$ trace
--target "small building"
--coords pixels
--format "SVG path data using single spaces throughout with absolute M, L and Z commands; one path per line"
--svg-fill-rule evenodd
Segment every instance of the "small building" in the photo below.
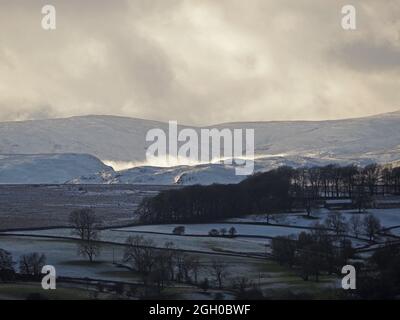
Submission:
M 400 198 L 398 197 L 394 198 L 393 196 L 392 198 L 384 199 L 379 199 L 375 200 L 375 208 L 380 209 L 387 209 L 396 208 L 400 208 Z
M 331 210 L 348 210 L 354 208 L 352 200 L 353 199 L 347 198 L 343 199 L 336 199 L 326 200 L 325 203 L 325 208 Z

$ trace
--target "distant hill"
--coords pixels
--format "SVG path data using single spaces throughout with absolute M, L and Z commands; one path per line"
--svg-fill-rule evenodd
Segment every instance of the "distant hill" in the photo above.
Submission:
M 122 117 L 108 116 L 84 116 L 61 119 L 38 120 L 0 123 L 0 154 L 2 154 L 0 170 L 0 183 L 59 181 L 77 183 L 131 183 L 170 184 L 174 183 L 191 184 L 207 184 L 215 182 L 238 182 L 243 178 L 235 176 L 233 167 L 220 164 L 206 164 L 195 166 L 181 166 L 172 168 L 150 167 L 145 163 L 145 153 L 148 145 L 145 141 L 146 132 L 153 128 L 160 128 L 168 132 L 168 123 Z M 386 163 L 400 161 L 400 111 L 363 118 L 328 121 L 289 121 L 230 123 L 211 126 L 220 129 L 224 128 L 235 129 L 255 128 L 256 171 L 263 171 L 282 165 L 300 166 L 333 163 L 356 163 L 365 164 L 371 162 Z M 101 163 L 101 161 L 139 163 L 144 166 L 117 172 Z
M 5 184 L 61 184 L 78 176 L 85 175 L 91 175 L 100 172 L 105 176 L 109 173 L 113 173 L 113 169 L 105 165 L 94 156 L 82 154 L 40 154 L 36 155 L 0 155 L 0 183 Z

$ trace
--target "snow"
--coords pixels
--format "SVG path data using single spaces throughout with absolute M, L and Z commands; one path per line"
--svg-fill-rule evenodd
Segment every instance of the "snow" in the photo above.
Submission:
M 44 253 L 47 258 L 46 263 L 54 266 L 56 269 L 57 276 L 62 276 L 97 279 L 135 283 L 142 283 L 142 279 L 136 274 L 123 268 L 119 268 L 112 264 L 113 259 L 117 262 L 122 262 L 124 247 L 112 245 L 102 245 L 100 252 L 100 256 L 96 257 L 95 263 L 91 264 L 87 262 L 84 258 L 77 255 L 77 245 L 72 241 L 63 241 L 51 239 L 45 239 L 30 237 L 7 236 L 1 238 L 2 247 L 12 253 L 14 260 L 18 261 L 20 255 L 35 252 Z M 270 289 L 274 284 L 273 279 L 276 282 L 287 281 L 287 274 L 274 271 L 271 272 L 265 267 L 270 265 L 263 260 L 247 259 L 245 260 L 241 257 L 227 256 L 221 257 L 228 264 L 228 276 L 227 283 L 241 274 L 245 275 L 252 279 L 257 279 L 261 285 L 267 285 Z M 255 253 L 259 256 L 263 255 L 266 249 L 264 243 L 254 243 L 243 241 L 227 241 L 227 247 L 222 241 L 210 240 L 196 243 L 191 240 L 184 243 L 176 242 L 177 246 L 191 248 L 203 251 L 209 253 L 223 253 L 222 248 L 228 250 L 234 249 L 238 251 L 240 248 L 245 253 Z M 209 277 L 209 265 L 214 256 L 207 257 L 200 256 L 202 267 L 199 271 L 199 279 L 205 277 Z M 191 291 L 188 291 L 187 297 L 195 297 Z M 183 285 L 178 285 L 174 287 L 182 287 Z M 159 245 L 163 245 L 162 241 Z
M 326 200 L 326 204 L 351 204 L 352 202 L 352 200 L 350 199 L 339 199 L 337 200 Z
M 273 237 L 300 233 L 304 229 L 275 226 L 269 226 L 245 224 L 223 223 L 211 223 L 207 224 L 177 224 L 155 225 L 136 226 L 117 229 L 118 231 L 131 232 L 157 232 L 171 234 L 175 227 L 180 226 L 185 226 L 185 234 L 190 235 L 207 235 L 211 229 L 215 229 L 219 230 L 224 228 L 228 231 L 232 226 L 237 230 L 237 235 L 250 236 L 258 236 Z
M 119 244 L 123 244 L 129 236 L 142 236 L 147 239 L 152 239 L 157 247 L 163 247 L 166 242 L 172 241 L 178 249 L 199 251 L 207 253 L 226 252 L 245 254 L 264 254 L 270 237 L 297 235 L 301 232 L 310 230 L 302 228 L 296 228 L 296 226 L 309 227 L 317 221 L 322 223 L 330 211 L 325 209 L 321 210 L 312 214 L 316 219 L 307 219 L 303 214 L 291 213 L 272 215 L 272 222 L 284 223 L 289 226 L 264 225 L 250 224 L 265 221 L 265 215 L 252 215 L 242 218 L 231 219 L 222 223 L 144 225 L 102 230 L 101 235 L 101 240 Z M 392 234 L 400 236 L 400 209 L 375 209 L 367 211 L 379 218 L 384 228 L 396 227 L 391 230 Z M 74 238 L 71 234 L 71 229 L 67 228 L 60 229 L 30 230 L 15 232 L 6 232 L 6 234 L 27 235 Z M 239 237 L 232 238 L 228 237 L 208 237 L 208 232 L 212 229 L 220 230 L 222 228 L 228 230 L 234 226 Z M 177 226 L 185 226 L 185 236 L 172 235 L 172 231 Z M 349 220 L 352 215 L 359 213 L 348 210 L 342 212 L 345 219 Z M 365 241 L 353 239 L 352 244 L 357 247 L 366 245 Z M 9 238 L 2 237 L 2 248 L 5 240 Z M 49 241 L 64 241 L 62 240 L 49 239 Z M 363 212 L 360 217 L 366 216 Z M 250 222 L 245 224 L 242 222 Z
M 0 154 L 7 154 L 67 153 L 84 153 L 91 154 L 102 160 L 127 161 L 145 161 L 145 135 L 149 129 L 157 127 L 166 128 L 167 125 L 159 122 L 138 119 L 110 116 L 83 116 L 81 117 L 76 117 L 57 119 L 36 120 L 0 123 Z
M 259 241 L 249 241 L 248 239 L 211 237 L 190 237 L 178 236 L 170 234 L 156 234 L 136 232 L 135 233 L 118 230 L 103 230 L 101 233 L 101 240 L 112 242 L 118 244 L 124 244 L 129 236 L 142 236 L 146 239 L 152 239 L 154 242 L 156 247 L 163 247 L 166 242 L 173 242 L 178 249 L 199 251 L 207 253 L 220 252 L 229 252 L 245 254 L 251 253 L 260 254 L 265 253 L 265 245 L 268 241 L 268 239 L 259 239 Z M 13 232 L 6 232 L 6 234 L 36 236 L 64 237 L 75 238 L 71 233 L 70 229 L 65 228 L 63 229 L 57 229 L 37 230 Z
M 0 123 L 0 154 L 4 154 L 1 161 L 0 172 L 0 183 L 44 183 L 49 182 L 92 183 L 185 184 L 238 183 L 244 176 L 236 176 L 233 166 L 216 163 L 189 166 L 187 165 L 165 168 L 166 163 L 146 163 L 146 151 L 150 142 L 146 142 L 145 136 L 150 129 L 159 128 L 168 133 L 168 123 L 122 117 L 108 116 L 84 116 L 59 119 L 38 120 Z M 301 121 L 234 123 L 222 124 L 206 128 L 255 129 L 255 171 L 266 171 L 284 165 L 295 167 L 304 166 L 325 165 L 330 163 L 345 164 L 353 163 L 363 165 L 373 162 L 387 163 L 400 161 L 400 112 L 363 118 L 329 121 Z M 88 168 L 72 159 L 58 166 L 44 157 L 62 157 L 66 154 L 88 154 L 106 163 L 128 163 L 137 167 L 121 171 L 108 170 L 104 172 L 100 163 L 94 169 L 90 164 Z M 23 158 L 13 158 L 8 155 L 24 155 Z M 37 156 L 32 167 L 27 164 Z M 178 126 L 180 130 L 188 126 Z M 192 127 L 198 132 L 200 127 Z
M 101 162 L 100 160 L 93 156 L 85 154 L 48 154 L 22 155 L 0 155 L 0 183 L 5 184 L 36 184 L 40 183 L 45 184 L 60 184 L 81 175 L 100 172 L 105 175 L 113 170 Z
M 394 228 L 390 230 L 393 235 L 400 237 L 400 226 L 395 228 Z
M 325 218 L 333 211 L 326 209 L 320 209 L 313 212 L 312 215 L 313 219 L 306 218 L 306 213 L 282 213 L 270 215 L 269 218 L 271 224 L 280 224 L 293 226 L 310 227 L 317 222 L 323 223 Z M 351 210 L 340 210 L 340 211 L 347 222 L 353 215 L 360 215 L 361 218 L 365 217 L 367 214 L 371 214 L 380 220 L 381 225 L 385 228 L 400 226 L 400 208 L 395 208 L 391 209 L 369 209 L 365 212 L 359 214 L 357 210 L 353 209 Z M 265 222 L 267 221 L 267 215 L 259 214 L 261 215 L 250 215 L 239 218 L 233 218 L 226 221 L 231 222 Z
M 35 238 L 10 236 L 1 238 L 1 248 L 11 253 L 16 262 L 21 255 L 36 252 L 46 254 L 46 263 L 54 266 L 58 276 L 65 276 L 83 278 L 87 277 L 96 279 L 125 281 L 128 279 L 111 274 L 116 271 L 115 266 L 110 263 L 92 264 L 94 265 L 86 264 L 84 268 L 80 263 L 74 264 L 73 262 L 79 261 L 83 258 L 77 255 L 77 244 L 70 241 L 55 241 L 51 239 L 43 239 Z M 110 246 L 103 246 L 100 252 L 100 256 L 97 257 L 97 261 L 112 261 L 114 254 L 118 262 L 123 256 L 122 248 L 114 247 L 114 252 Z
M 200 184 L 205 185 L 213 183 L 237 183 L 241 181 L 243 177 L 235 175 L 235 167 L 232 165 L 219 164 L 204 164 L 196 166 L 179 166 L 171 168 L 149 167 L 140 167 L 126 170 L 119 173 L 120 177 L 116 180 L 120 183 L 129 183 L 162 184 L 178 184 L 187 185 Z
M 370 213 L 371 214 L 380 220 L 382 226 L 386 228 L 387 228 L 395 226 L 400 226 L 400 208 L 395 208 L 397 209 L 369 209 L 366 213 Z M 354 214 L 358 214 L 359 213 L 354 213 L 354 210 L 351 211 L 349 210 L 343 212 L 345 217 L 348 219 Z M 366 214 L 361 214 L 361 218 L 362 217 Z
M 382 161 L 390 161 L 399 160 L 400 112 L 363 118 L 329 121 L 302 121 L 234 123 L 221 124 L 207 128 L 225 128 L 234 129 L 255 128 L 255 147 L 257 156 L 274 155 L 293 155 L 310 156 L 314 158 L 324 158 L 328 157 L 349 159 L 363 157 L 371 157 L 378 158 Z M 0 123 L 0 153 L 6 154 L 39 153 L 89 153 L 103 160 L 136 162 L 145 161 L 145 135 L 149 129 L 158 128 L 168 131 L 168 123 L 123 117 L 107 116 L 84 116 L 59 119 L 36 120 Z M 181 125 L 179 129 L 187 127 Z M 192 127 L 197 130 L 201 128 Z
M 285 213 L 273 214 L 269 215 L 269 217 L 265 214 L 250 215 L 239 218 L 231 218 L 226 221 L 233 222 L 242 222 L 246 223 L 246 222 L 250 223 L 254 222 L 261 223 L 267 223 L 269 218 L 269 223 L 274 224 L 288 225 L 292 226 L 303 227 L 310 227 L 316 222 L 321 220 L 321 217 L 315 213 L 313 214 L 313 218 L 307 218 L 305 213 Z

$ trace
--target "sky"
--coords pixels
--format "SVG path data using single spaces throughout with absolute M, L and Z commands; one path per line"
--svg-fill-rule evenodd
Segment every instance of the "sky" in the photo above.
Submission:
M 342 1 L 298 0 L 135 0 L 128 1 L 78 0 L 0 0 L 0 121 L 8 121 L 76 116 L 91 114 L 109 114 L 165 121 L 174 120 L 184 124 L 205 125 L 234 121 L 307 120 L 336 119 L 371 115 L 400 109 L 400 0 L 350 0 Z M 341 8 L 349 3 L 357 9 L 357 30 L 344 30 L 341 25 Z M 41 28 L 42 8 L 46 4 L 55 5 L 57 29 L 51 31 Z

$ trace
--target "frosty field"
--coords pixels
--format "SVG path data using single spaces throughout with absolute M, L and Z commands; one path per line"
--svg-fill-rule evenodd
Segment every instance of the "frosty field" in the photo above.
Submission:
M 143 280 L 137 273 L 132 271 L 123 259 L 127 238 L 131 236 L 140 236 L 147 240 L 151 240 L 154 248 L 163 249 L 167 242 L 172 243 L 176 252 L 200 258 L 201 271 L 198 276 L 202 279 L 209 277 L 212 288 L 207 292 L 200 289 L 198 284 L 176 283 L 164 291 L 164 297 L 186 299 L 191 298 L 212 299 L 214 294 L 220 294 L 227 299 L 233 299 L 231 284 L 219 289 L 212 275 L 212 264 L 218 261 L 226 265 L 226 283 L 235 283 L 240 277 L 244 277 L 264 291 L 266 297 L 280 297 L 290 293 L 328 298 L 340 286 L 338 277 L 334 275 L 323 275 L 318 282 L 303 281 L 297 271 L 279 265 L 271 259 L 271 239 L 280 236 L 297 235 L 301 232 L 309 232 L 317 222 L 323 223 L 331 211 L 324 209 L 314 210 L 310 218 L 303 212 L 262 215 L 250 215 L 213 223 L 140 225 L 134 210 L 143 197 L 155 195 L 165 187 L 153 186 L 109 185 L 37 185 L 26 186 L 20 185 L 8 186 L 2 185 L 0 189 L 0 248 L 8 251 L 13 255 L 16 265 L 22 255 L 33 252 L 44 253 L 46 257 L 46 263 L 56 266 L 57 275 L 85 282 L 85 279 L 91 279 L 90 285 L 61 283 L 66 298 L 75 295 L 81 298 L 90 298 L 100 281 L 119 282 L 142 288 Z M 72 234 L 68 219 L 71 210 L 91 207 L 103 221 L 103 228 L 100 233 L 100 254 L 92 264 L 77 254 L 77 236 Z M 352 215 L 358 214 L 362 217 L 370 213 L 379 219 L 387 234 L 389 229 L 392 235 L 384 234 L 372 244 L 362 234 L 358 240 L 350 234 L 347 235 L 356 250 L 362 249 L 361 257 L 369 257 L 369 249 L 375 250 L 387 239 L 397 242 L 400 235 L 400 209 L 372 209 L 360 214 L 353 210 L 343 210 L 342 213 L 347 223 Z M 0 297 L 8 297 L 9 290 L 19 297 L 25 292 L 36 291 L 39 284 L 31 283 L 24 286 L 17 285 L 11 290 L 9 286 L 0 283 Z M 232 237 L 228 233 L 215 236 L 208 235 L 210 230 L 228 230 L 233 227 L 237 233 Z M 184 226 L 184 232 L 181 236 L 172 232 L 178 226 Z
M 154 195 L 167 187 L 157 186 L 108 185 L 0 185 L 0 230 L 9 229 L 18 229 L 35 228 L 59 226 L 67 226 L 70 212 L 75 209 L 86 208 L 91 208 L 95 210 L 97 215 L 108 225 L 122 225 L 135 221 L 134 211 L 140 201 L 146 196 Z

